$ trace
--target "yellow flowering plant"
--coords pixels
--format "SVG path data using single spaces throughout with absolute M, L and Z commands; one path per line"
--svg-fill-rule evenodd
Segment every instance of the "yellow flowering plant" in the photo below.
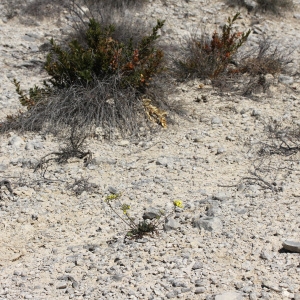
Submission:
M 151 234 L 158 233 L 158 228 L 161 223 L 160 218 L 165 215 L 164 211 L 160 210 L 159 215 L 152 220 L 142 220 L 138 222 L 135 222 L 134 218 L 131 217 L 129 211 L 131 207 L 127 204 L 123 203 L 119 203 L 120 210 L 124 213 L 120 214 L 117 210 L 112 204 L 112 201 L 118 200 L 118 202 L 122 195 L 120 192 L 119 194 L 111 194 L 106 196 L 105 201 L 112 211 L 131 229 L 126 233 L 126 237 L 133 238 L 141 238 L 145 235 Z M 183 202 L 180 200 L 173 200 L 174 210 L 176 207 L 183 208 Z M 173 213 L 172 211 L 166 218 Z
M 173 203 L 175 207 L 183 208 L 184 206 L 183 207 L 183 202 L 180 200 L 174 200 Z

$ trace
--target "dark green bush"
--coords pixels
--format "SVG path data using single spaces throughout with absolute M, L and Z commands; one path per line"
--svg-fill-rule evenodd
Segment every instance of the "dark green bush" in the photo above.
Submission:
M 114 26 L 103 26 L 95 20 L 91 18 L 85 32 L 81 33 L 82 40 L 75 39 L 63 46 L 51 41 L 52 48 L 45 63 L 45 68 L 50 77 L 42 87 L 35 86 L 29 90 L 28 94 L 21 90 L 19 81 L 14 81 L 21 104 L 27 107 L 27 111 L 15 118 L 10 117 L 9 128 L 40 131 L 45 126 L 49 131 L 57 133 L 58 128 L 68 128 L 68 126 L 79 126 L 89 128 L 102 127 L 106 137 L 113 138 L 115 128 L 122 134 L 129 134 L 136 133 L 141 126 L 145 127 L 147 119 L 166 127 L 166 110 L 178 112 L 178 106 L 169 105 L 170 103 L 166 101 L 165 92 L 169 84 L 163 84 L 167 77 L 160 74 L 164 69 L 163 51 L 156 47 L 159 29 L 163 27 L 164 21 L 157 21 L 150 34 L 139 38 L 124 38 L 130 34 L 122 34 L 120 27 L 118 34 L 114 36 Z M 121 41 L 117 39 L 117 35 L 122 37 Z M 2 129 L 6 128 L 3 123 Z
M 132 40 L 128 40 L 125 44 L 112 38 L 114 30 L 113 26 L 102 28 L 100 24 L 92 18 L 88 25 L 88 29 L 85 36 L 85 40 L 87 47 L 83 46 L 76 40 L 70 41 L 68 49 L 65 50 L 51 39 L 52 48 L 52 52 L 48 55 L 45 67 L 48 74 L 52 77 L 50 80 L 54 87 L 63 88 L 79 82 L 84 85 L 88 84 L 95 77 L 101 80 L 114 74 L 118 74 L 120 78 L 120 87 L 126 87 L 131 86 L 141 90 L 149 84 L 152 76 L 160 71 L 163 54 L 161 50 L 155 49 L 153 45 L 158 36 L 158 31 L 163 25 L 164 21 L 158 21 L 151 35 L 144 37 L 138 45 L 133 45 Z
M 16 90 L 19 96 L 21 104 L 30 108 L 45 95 L 49 94 L 51 90 L 50 85 L 54 89 L 61 89 L 70 87 L 72 85 L 80 85 L 87 86 L 95 79 L 104 81 L 107 77 L 116 76 L 117 84 L 120 89 L 131 87 L 142 93 L 150 83 L 153 76 L 160 72 L 162 68 L 163 51 L 159 49 L 156 49 L 154 45 L 159 36 L 157 31 L 163 26 L 164 22 L 158 20 L 150 35 L 146 36 L 138 43 L 135 46 L 130 38 L 126 43 L 120 42 L 112 38 L 114 28 L 112 25 L 105 28 L 101 27 L 100 23 L 93 19 L 91 19 L 84 37 L 85 39 L 85 45 L 80 43 L 76 40 L 71 41 L 66 49 L 56 44 L 53 39 L 51 40 L 52 50 L 48 55 L 45 66 L 46 71 L 52 77 L 46 82 L 44 82 L 44 87 L 40 88 L 36 86 L 30 90 L 28 97 L 20 88 L 20 84 L 15 79 Z

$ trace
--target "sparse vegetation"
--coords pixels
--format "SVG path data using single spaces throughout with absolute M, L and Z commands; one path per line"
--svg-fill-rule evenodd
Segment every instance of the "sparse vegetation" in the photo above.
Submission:
M 51 162 L 63 163 L 67 163 L 70 158 L 74 158 L 83 159 L 86 166 L 91 160 L 92 155 L 89 150 L 85 150 L 85 144 L 87 137 L 87 135 L 77 129 L 81 126 L 74 126 L 69 130 L 72 131 L 68 134 L 69 138 L 66 143 L 59 151 L 50 153 L 41 158 L 40 162 L 36 166 L 34 171 L 40 170 L 44 177 L 46 170 L 47 172 L 48 164 Z
M 250 150 L 253 154 L 251 169 L 248 171 L 250 175 L 242 179 L 243 181 L 251 185 L 256 184 L 262 188 L 277 193 L 283 191 L 283 187 L 288 179 L 298 168 L 299 161 L 298 156 L 300 152 L 300 125 L 289 121 L 284 125 L 282 121 L 271 118 L 263 122 L 264 124 L 264 135 L 255 143 L 251 144 Z
M 175 62 L 178 68 L 180 75 L 184 75 L 186 78 L 193 77 L 197 77 L 202 79 L 209 78 L 214 79 L 224 72 L 225 72 L 228 66 L 232 61 L 233 57 L 241 46 L 245 43 L 251 31 L 243 32 L 233 32 L 233 24 L 238 18 L 240 14 L 236 13 L 232 19 L 229 16 L 227 24 L 224 25 L 221 33 L 214 32 L 210 41 L 202 35 L 200 38 L 196 37 L 192 37 L 188 42 L 188 48 L 183 58 L 179 59 Z
M 272 43 L 270 40 L 263 38 L 259 43 L 257 49 L 253 49 L 241 55 L 237 61 L 236 65 L 227 71 L 238 77 L 244 74 L 244 82 L 243 87 L 239 87 L 244 95 L 250 95 L 255 92 L 261 90 L 266 93 L 271 83 L 266 77 L 270 75 L 274 77 L 284 71 L 284 66 L 292 60 L 289 59 L 290 55 L 285 51 L 279 51 L 277 47 L 272 47 Z
M 122 195 L 121 193 L 117 194 L 111 194 L 106 197 L 105 202 L 110 208 L 113 212 L 115 214 L 131 229 L 127 232 L 126 237 L 129 238 L 140 239 L 147 235 L 151 235 L 158 234 L 159 228 L 162 222 L 161 219 L 165 214 L 165 212 L 161 210 L 160 211 L 155 218 L 149 220 L 144 218 L 138 222 L 130 215 L 129 211 L 131 207 L 127 204 L 119 202 Z M 182 201 L 178 200 L 173 201 L 174 207 L 184 208 L 183 207 Z M 172 214 L 171 212 L 166 218 Z M 121 213 L 118 212 L 120 209 Z
M 103 27 L 100 23 L 91 18 L 84 36 L 84 43 L 77 40 L 71 41 L 66 48 L 57 44 L 51 39 L 52 48 L 44 67 L 50 76 L 50 80 L 44 81 L 44 87 L 33 86 L 27 95 L 20 87 L 20 82 L 13 80 L 19 95 L 20 103 L 28 109 L 26 113 L 11 119 L 10 127 L 19 124 L 24 130 L 41 130 L 46 125 L 63 127 L 77 124 L 101 126 L 106 129 L 110 138 L 114 127 L 120 129 L 122 133 L 132 133 L 143 122 L 141 117 L 147 115 L 150 119 L 166 128 L 166 113 L 164 109 L 169 106 L 164 101 L 163 91 L 157 84 L 156 93 L 151 92 L 152 85 L 158 82 L 153 78 L 163 71 L 163 51 L 155 47 L 155 42 L 159 38 L 158 31 L 164 25 L 163 21 L 158 20 L 150 35 L 143 36 L 140 40 L 134 41 L 130 38 L 120 41 L 113 37 L 114 26 Z
M 300 124 L 293 124 L 293 126 L 285 126 L 280 122 L 276 120 L 270 120 L 265 126 L 265 130 L 267 139 L 259 144 L 259 148 L 258 153 L 261 156 L 279 155 L 284 156 L 291 156 L 297 154 L 300 150 Z
M 293 1 L 291 0 L 258 0 L 253 2 L 253 5 L 250 5 L 248 1 L 242 0 L 230 0 L 226 2 L 231 5 L 235 5 L 245 7 L 250 11 L 255 11 L 270 12 L 275 14 L 279 14 L 285 11 L 291 10 L 293 6 Z
M 16 16 L 25 16 L 34 19 L 40 20 L 44 18 L 56 18 L 61 15 L 64 10 L 70 13 L 75 13 L 79 9 L 84 6 L 90 11 L 87 13 L 91 18 L 94 15 L 99 14 L 104 15 L 111 10 L 116 10 L 120 11 L 125 9 L 129 9 L 138 8 L 147 3 L 147 0 L 113 0 L 115 1 L 107 0 L 31 0 L 33 1 L 26 0 L 22 1 L 18 0 L 14 0 L 6 6 L 6 15 L 8 19 L 10 19 Z

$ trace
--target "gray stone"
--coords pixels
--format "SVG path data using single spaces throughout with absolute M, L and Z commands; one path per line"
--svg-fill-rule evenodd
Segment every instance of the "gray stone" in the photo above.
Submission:
M 237 292 L 231 291 L 218 295 L 216 295 L 215 300 L 242 300 L 243 298 L 242 294 Z
M 300 242 L 291 241 L 285 240 L 287 241 L 284 241 L 282 245 L 284 249 L 288 250 L 292 252 L 295 252 L 300 253 Z
M 187 287 L 183 287 L 181 290 L 181 293 L 186 293 L 191 291 L 192 289 Z
M 59 283 L 56 287 L 58 289 L 66 289 L 67 287 L 67 285 L 64 281 L 63 283 Z
M 177 280 L 177 279 L 173 281 L 172 284 L 173 287 L 187 287 L 187 284 L 184 282 L 180 280 Z
M 265 280 L 264 282 L 263 280 L 262 286 L 266 287 L 277 292 L 281 292 L 282 290 L 279 286 L 270 281 Z
M 261 294 L 261 299 L 270 299 L 270 296 L 268 292 L 264 291 L 262 291 Z
M 272 260 L 273 256 L 272 253 L 271 253 L 267 251 L 262 251 L 260 255 L 261 258 L 266 260 L 270 260 L 268 261 Z
M 24 35 L 23 38 L 24 41 L 30 42 L 34 42 L 37 40 L 35 38 L 27 35 Z
M 195 263 L 192 267 L 193 270 L 202 269 L 203 267 L 203 263 L 201 262 L 195 262 Z
M 258 298 L 255 292 L 251 292 L 249 295 L 249 299 L 252 300 L 257 300 Z
M 206 286 L 206 282 L 200 279 L 199 279 L 195 281 L 195 286 L 197 287 L 201 287 Z
M 166 295 L 167 298 L 170 299 L 174 298 L 179 294 L 175 291 L 170 291 L 172 292 L 168 292 Z
M 253 288 L 253 287 L 248 285 L 248 286 L 243 287 L 242 292 L 243 290 L 243 292 L 248 294 L 252 292 Z
M 256 1 L 250 0 L 244 0 L 244 2 L 246 6 L 249 10 L 252 10 L 257 7 L 258 3 Z
M 251 116 L 257 117 L 261 115 L 261 112 L 255 109 L 253 109 L 252 113 L 251 111 Z
M 216 200 L 223 201 L 227 201 L 229 199 L 229 195 L 228 197 L 225 193 L 218 193 L 214 195 L 213 194 L 213 199 Z
M 28 141 L 26 144 L 25 149 L 28 150 L 34 150 L 41 149 L 45 146 L 42 145 L 44 144 L 39 141 L 32 140 L 34 141 Z
M 162 214 L 162 211 L 160 209 L 153 207 L 148 208 L 146 211 L 145 211 L 143 215 L 143 219 L 148 219 L 152 220 L 153 219 L 160 218 Z
M 10 145 L 14 147 L 18 147 L 22 145 L 23 143 L 24 145 L 24 142 L 22 138 L 18 136 L 14 135 L 16 136 L 12 136 L 9 140 L 8 145 Z
M 228 135 L 227 137 L 226 135 L 226 140 L 231 141 L 235 141 L 236 138 L 230 135 Z
M 242 281 L 239 281 L 235 282 L 235 287 L 240 290 L 241 289 L 243 288 L 243 282 Z
M 111 194 L 117 195 L 118 194 L 118 190 L 115 188 L 111 186 L 110 187 L 109 185 L 108 190 Z
M 8 169 L 8 165 L 6 164 L 0 164 L 0 172 L 3 172 L 7 170 Z
M 215 154 L 221 154 L 227 151 L 226 150 L 224 147 L 220 147 L 217 149 L 217 153 Z
M 119 274 L 116 274 L 112 276 L 112 278 L 113 280 L 119 282 L 117 281 L 122 281 L 122 280 L 124 276 Z
M 200 294 L 205 293 L 206 289 L 203 287 L 199 287 L 195 289 L 195 294 Z
M 175 219 L 171 218 L 166 218 L 164 226 L 164 230 L 166 231 L 175 230 L 179 228 L 180 226 L 179 221 L 178 223 Z
M 223 226 L 222 222 L 219 218 L 215 217 L 204 216 L 206 217 L 196 218 L 194 221 L 194 226 L 199 228 L 200 229 L 202 228 L 208 231 L 220 232 L 222 230 Z
M 213 117 L 211 120 L 211 124 L 222 124 L 222 120 L 218 117 Z
M 294 81 L 293 77 L 281 74 L 280 74 L 278 78 L 278 81 L 284 84 L 289 85 L 293 84 L 294 82 Z
M 168 158 L 164 157 L 159 157 L 156 162 L 156 165 L 161 165 L 166 167 L 170 162 L 170 160 Z
M 294 296 L 294 300 L 300 300 L 300 293 L 295 293 Z
M 247 271 L 249 271 L 253 270 L 253 265 L 251 261 L 246 260 L 246 261 L 243 262 L 241 266 L 242 268 L 243 269 Z
M 32 52 L 39 52 L 39 47 L 35 44 L 31 45 L 30 44 L 29 50 L 30 48 Z
M 122 140 L 117 144 L 120 146 L 126 147 L 127 146 L 130 144 L 128 140 Z
M 75 265 L 78 266 L 84 266 L 85 264 L 83 259 L 79 258 L 78 257 L 75 261 Z
M 113 165 L 117 163 L 117 160 L 115 159 L 108 158 L 104 158 L 100 156 L 97 156 L 92 159 L 92 164 L 97 165 L 106 164 Z
M 35 150 L 40 149 L 44 148 L 44 146 L 42 142 L 38 141 L 34 141 L 34 149 L 37 149 Z
M 34 143 L 30 141 L 31 142 L 27 142 L 25 146 L 25 149 L 28 150 L 34 150 L 35 148 L 34 147 Z
M 21 159 L 23 158 L 19 159 L 19 163 L 21 163 L 23 169 L 24 168 L 26 167 L 31 168 L 35 168 L 38 164 L 39 163 L 37 159 L 32 157 L 32 158 L 25 159 L 27 158 Z

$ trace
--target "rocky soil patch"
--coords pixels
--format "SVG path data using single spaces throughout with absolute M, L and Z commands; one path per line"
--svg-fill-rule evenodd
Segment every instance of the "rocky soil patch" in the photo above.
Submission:
M 171 97 L 179 101 L 184 99 L 189 115 L 185 118 L 177 118 L 176 123 L 150 136 L 141 128 L 141 140 L 116 138 L 109 142 L 100 135 L 88 139 L 86 148 L 93 154 L 88 164 L 81 159 L 71 159 L 65 164 L 51 163 L 47 167 L 34 171 L 41 158 L 59 149 L 63 142 L 50 134 L 10 132 L 0 137 L 0 299 L 220 299 L 300 299 L 300 213 L 299 152 L 289 157 L 279 155 L 260 159 L 256 151 L 267 138 L 265 129 L 271 118 L 291 126 L 300 124 L 299 33 L 300 1 L 295 1 L 294 11 L 281 16 L 248 13 L 242 8 L 241 30 L 254 29 L 249 42 L 249 47 L 257 42 L 259 36 L 266 34 L 280 47 L 294 48 L 294 61 L 288 67 L 288 73 L 279 75 L 267 94 L 257 94 L 250 98 L 228 93 L 221 93 L 206 82 L 196 80 L 179 84 Z M 3 9 L 0 21 L 0 120 L 21 109 L 12 81 L 16 77 L 27 88 L 41 82 L 46 75 L 42 67 L 49 38 L 66 35 L 70 29 L 70 17 L 67 12 L 62 14 L 60 25 L 53 19 L 41 20 L 30 26 L 21 22 L 18 16 L 8 20 Z M 171 44 L 185 37 L 194 27 L 218 28 L 235 10 L 222 1 L 166 1 L 151 1 L 138 16 L 149 20 L 166 19 L 166 26 L 162 32 L 163 39 Z M 139 218 L 158 209 L 168 212 L 173 210 L 173 200 L 182 199 L 185 208 L 178 208 L 156 235 L 136 240 L 124 239 L 128 228 L 109 208 L 103 200 L 112 192 L 122 192 L 122 201 L 130 204 L 133 216 Z M 258 165 L 268 168 L 263 178 L 255 176 Z M 6 187 L 11 184 L 12 193 Z

